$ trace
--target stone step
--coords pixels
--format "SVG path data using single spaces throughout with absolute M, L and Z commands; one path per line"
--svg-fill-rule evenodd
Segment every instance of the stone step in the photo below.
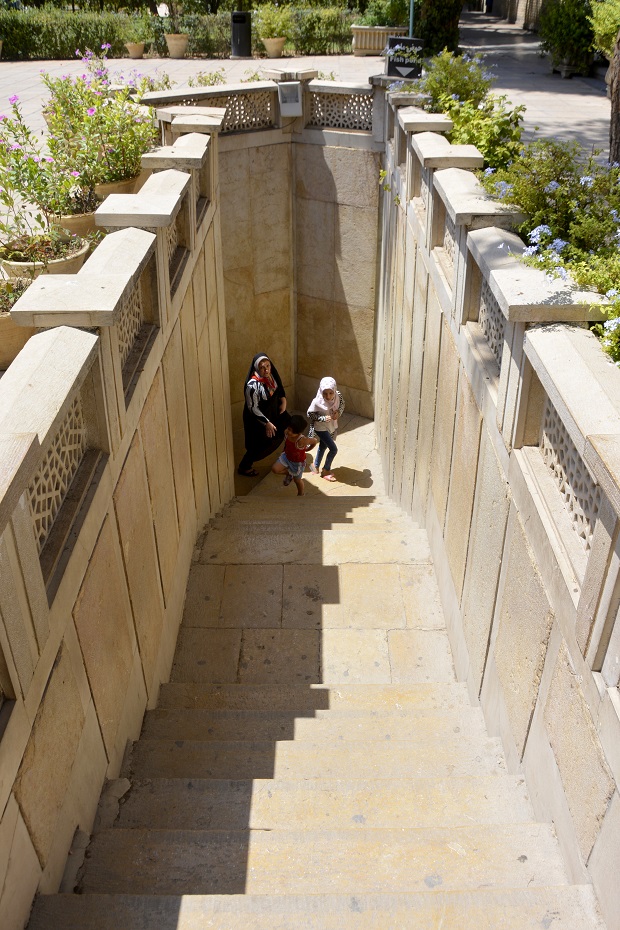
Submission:
M 474 889 L 480 886 L 526 888 L 539 885 L 565 885 L 566 877 L 552 826 L 544 824 L 518 824 L 439 828 L 420 830 L 411 829 L 228 831 L 147 830 L 115 828 L 96 834 L 90 844 L 80 888 L 83 893 L 95 892 L 145 894 L 260 894 L 354 894 L 363 888 L 366 893 L 423 892 L 440 886 L 447 891 Z
M 350 527 L 355 528 L 369 525 L 393 529 L 397 528 L 418 529 L 419 526 L 395 507 L 383 506 L 337 508 L 332 505 L 317 505 L 314 501 L 309 512 L 303 514 L 303 525 L 314 528 L 333 529 Z M 258 527 L 271 529 L 278 524 L 288 524 L 291 515 L 288 501 L 283 505 L 262 502 L 251 506 L 244 505 L 232 508 L 212 520 L 209 528 L 222 529 L 232 525 L 254 528 Z
M 134 743 L 122 773 L 130 778 L 209 778 L 224 779 L 268 778 L 291 779 L 336 778 L 377 778 L 438 777 L 492 774 L 506 770 L 500 742 L 497 738 L 470 739 L 467 734 L 459 733 L 451 737 L 420 741 L 351 741 L 327 747 L 323 742 L 303 741 L 263 742 L 140 740 Z
M 320 779 L 303 781 L 263 780 L 148 779 L 134 783 L 121 806 L 115 827 L 196 830 L 254 830 L 339 828 L 346 829 L 415 827 L 428 828 L 490 823 L 514 823 L 532 820 L 532 813 L 523 780 L 506 775 L 443 778 L 343 780 Z
M 376 714 L 391 714 L 423 709 L 434 710 L 469 704 L 467 685 L 461 682 L 404 684 L 343 684 L 332 686 L 320 684 L 255 685 L 229 684 L 206 684 L 191 682 L 174 682 L 161 685 L 157 706 L 164 708 L 200 708 L 207 709 L 288 711 L 292 714 L 311 713 L 320 709 L 335 711 L 371 711 Z
M 465 732 L 471 737 L 486 738 L 486 726 L 480 708 L 458 706 L 452 709 L 377 717 L 370 715 L 339 715 L 329 711 L 318 711 L 315 717 L 296 717 L 292 712 L 254 711 L 230 712 L 160 708 L 146 713 L 141 738 L 167 740 L 279 740 L 347 741 L 352 740 L 416 740 Z
M 36 899 L 28 930 L 360 930 L 519 930 L 605 930 L 598 914 L 591 886 L 556 887 L 482 889 L 454 892 L 435 888 L 434 893 L 373 895 L 367 893 L 350 895 L 187 895 L 182 898 L 160 894 L 144 896 L 95 894 L 81 895 L 42 895 Z
M 200 562 L 212 564 L 255 564 L 257 560 L 265 564 L 311 564 L 338 565 L 344 562 L 363 563 L 392 563 L 417 564 L 431 562 L 427 535 L 424 530 L 412 527 L 394 529 L 338 526 L 325 533 L 313 530 L 291 519 L 275 524 L 268 534 L 257 531 L 255 527 L 241 528 L 233 524 L 224 528 L 212 527 L 206 534 L 200 553 Z

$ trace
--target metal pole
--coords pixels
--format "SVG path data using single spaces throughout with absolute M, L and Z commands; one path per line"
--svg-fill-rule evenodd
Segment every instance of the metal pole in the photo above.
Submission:
M 409 37 L 413 37 L 414 10 L 414 0 L 410 0 L 409 19 Z

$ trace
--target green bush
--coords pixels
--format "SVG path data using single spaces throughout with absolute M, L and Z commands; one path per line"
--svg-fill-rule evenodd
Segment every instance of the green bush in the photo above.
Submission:
M 505 167 L 517 156 L 521 148 L 522 123 L 525 105 L 509 108 L 507 97 L 489 94 L 479 103 L 457 100 L 450 96 L 442 97 L 441 110 L 453 120 L 454 125 L 447 137 L 452 144 L 474 144 L 484 157 L 486 165 L 490 165 L 496 168 Z
M 479 53 L 473 56 L 466 54 L 459 56 L 444 50 L 426 62 L 424 76 L 413 82 L 417 91 L 429 95 L 430 99 L 427 108 L 432 112 L 440 112 L 442 108 L 441 100 L 447 96 L 451 96 L 461 101 L 467 101 L 477 107 L 489 92 L 494 79 L 492 72 L 485 67 L 483 55 Z
M 291 25 L 290 38 L 297 54 L 302 55 L 310 55 L 341 54 L 351 50 L 351 32 L 350 27 L 354 19 L 352 15 L 339 8 L 319 8 L 304 10 L 293 8 L 291 15 Z
M 620 0 L 600 0 L 592 5 L 592 16 L 588 19 L 593 31 L 593 47 L 600 52 L 609 60 L 613 57 L 614 47 L 617 35 L 620 30 Z
M 594 33 L 590 21 L 592 10 L 590 0 L 544 0 L 539 19 L 539 32 L 541 39 L 541 50 L 550 54 L 554 68 L 564 63 L 586 75 L 592 62 Z
M 42 60 L 74 59 L 76 49 L 100 49 L 104 43 L 109 43 L 111 57 L 122 57 L 125 53 L 124 20 L 114 13 L 84 13 L 75 14 L 49 8 L 39 10 L 34 9 L 16 10 L 0 10 L 0 35 L 3 40 L 3 59 Z
M 372 26 L 404 26 L 409 24 L 409 4 L 408 0 L 369 0 L 363 15 L 356 18 L 357 24 Z
M 457 51 L 459 43 L 459 23 L 462 7 L 462 0 L 424 0 L 420 3 L 419 12 L 416 8 L 414 32 L 424 43 L 425 54 L 434 55 L 445 49 Z

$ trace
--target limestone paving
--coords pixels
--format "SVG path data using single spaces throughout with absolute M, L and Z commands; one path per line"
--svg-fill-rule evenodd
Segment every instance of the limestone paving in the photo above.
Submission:
M 161 688 L 158 706 L 146 714 L 141 737 L 128 750 L 120 778 L 108 785 L 74 893 L 38 897 L 29 930 L 294 930 L 467 930 L 471 928 L 603 930 L 590 888 L 571 885 L 551 824 L 535 822 L 521 775 L 507 773 L 499 739 L 487 734 L 480 708 L 469 705 L 465 685 L 456 682 L 425 533 L 386 499 L 370 425 L 356 417 L 343 418 L 333 485 L 309 474 L 302 499 L 272 474 L 222 512 L 197 542 L 171 680 Z

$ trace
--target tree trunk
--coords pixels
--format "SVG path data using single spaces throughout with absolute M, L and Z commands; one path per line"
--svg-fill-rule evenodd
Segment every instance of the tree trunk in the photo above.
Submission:
M 610 153 L 609 157 L 610 163 L 620 163 L 620 30 L 615 41 L 613 58 L 610 64 L 610 84 L 611 106 L 610 137 Z

